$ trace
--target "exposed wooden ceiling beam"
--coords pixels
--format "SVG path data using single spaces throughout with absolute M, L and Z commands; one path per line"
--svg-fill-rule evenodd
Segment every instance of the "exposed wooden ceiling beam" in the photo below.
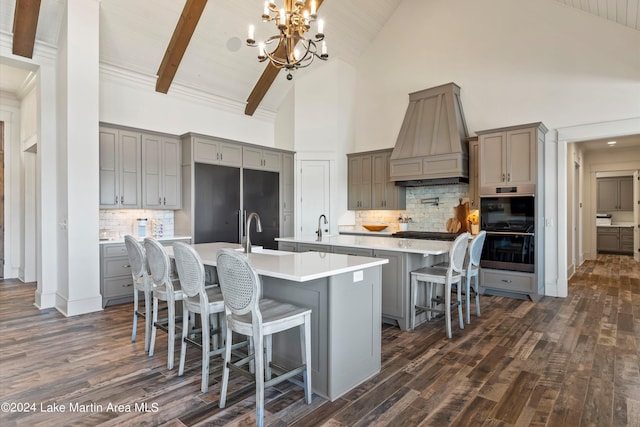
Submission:
M 207 2 L 207 0 L 187 0 L 164 56 L 161 64 L 157 73 L 156 92 L 167 93 L 190 41 Z
M 274 81 L 280 70 L 269 62 L 266 67 L 263 73 L 254 87 L 247 100 L 247 104 L 245 108 L 245 115 L 252 116 Z M 306 0 L 305 5 L 305 9 L 310 10 L 311 0 Z M 318 10 L 324 0 L 316 0 L 316 8 Z M 281 48 L 279 45 L 278 52 Z
M 23 57 L 32 58 L 34 47 L 41 0 L 16 0 L 13 25 L 13 42 L 12 53 Z

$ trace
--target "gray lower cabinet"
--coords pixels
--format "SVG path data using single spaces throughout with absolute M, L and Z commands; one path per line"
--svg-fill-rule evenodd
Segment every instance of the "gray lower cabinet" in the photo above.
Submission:
M 539 288 L 539 284 L 535 273 L 530 273 L 482 268 L 480 271 L 480 283 L 482 293 L 513 296 L 518 295 L 528 296 L 531 300 L 536 302 L 540 300 L 544 294 L 543 290 Z
M 632 227 L 619 228 L 620 234 L 620 248 L 622 252 L 629 253 L 633 253 L 634 242 L 633 229 Z
M 633 253 L 633 227 L 597 227 L 597 251 L 607 253 L 625 253 L 629 254 Z
M 372 257 L 373 255 L 373 250 L 365 248 L 346 247 L 338 246 L 332 246 L 332 252 L 338 254 L 342 254 L 355 256 L 359 256 Z
M 102 302 L 103 308 L 109 305 L 124 303 L 129 302 L 133 300 L 133 283 L 125 243 L 118 243 L 108 243 L 100 245 L 100 273 Z M 164 246 L 169 246 L 178 240 L 190 244 L 190 238 L 180 238 L 176 239 L 160 240 Z
M 332 252 L 331 247 L 330 245 L 317 244 L 309 243 L 298 243 L 297 246 L 297 252 L 306 252 L 310 251 L 321 252 L 329 253 Z
M 298 252 L 297 245 L 296 243 L 290 242 L 284 242 L 280 241 L 279 243 L 278 241 L 278 250 L 282 251 L 293 252 Z
M 382 265 L 382 313 L 384 317 L 400 322 L 407 317 L 407 306 L 406 301 L 409 293 L 407 275 L 408 275 L 407 254 L 393 251 L 378 250 L 374 250 L 373 257 L 388 259 L 390 263 Z
M 447 255 L 433 256 L 425 256 L 418 254 L 367 248 L 338 246 L 310 243 L 279 242 L 279 250 L 297 252 L 313 251 L 328 252 L 357 256 L 364 256 L 388 259 L 389 263 L 382 265 L 381 301 L 382 321 L 398 325 L 403 330 L 408 330 L 410 326 L 410 305 L 411 301 L 410 288 L 410 272 L 420 268 L 433 265 L 445 261 Z

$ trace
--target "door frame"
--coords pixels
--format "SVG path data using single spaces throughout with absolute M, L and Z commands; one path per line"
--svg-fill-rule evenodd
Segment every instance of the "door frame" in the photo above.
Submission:
M 548 206 L 556 206 L 557 218 L 556 216 L 557 229 L 555 234 L 556 252 L 545 250 L 545 294 L 551 296 L 564 297 L 568 296 L 567 245 L 567 205 L 570 199 L 567 193 L 567 176 L 568 172 L 567 143 L 640 134 L 640 117 L 635 118 L 559 128 L 546 135 L 546 146 L 556 143 L 555 153 L 551 150 L 545 159 L 545 163 L 549 162 L 548 167 L 545 167 L 547 175 L 545 179 L 547 189 L 557 184 L 557 190 L 555 194 L 549 191 L 546 200 Z M 554 239 L 548 239 L 553 233 L 553 217 L 545 219 L 546 228 L 545 237 L 546 242 L 554 242 Z M 557 175 L 554 177 L 551 171 L 554 153 L 555 155 Z M 545 216 L 553 213 L 548 207 Z

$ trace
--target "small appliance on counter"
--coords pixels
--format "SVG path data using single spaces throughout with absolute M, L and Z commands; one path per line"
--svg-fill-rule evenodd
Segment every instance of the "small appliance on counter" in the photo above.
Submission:
M 610 214 L 597 214 L 596 217 L 596 226 L 611 226 L 611 219 L 612 215 Z
M 146 228 L 148 219 L 146 218 L 139 218 L 135 221 L 137 221 L 137 229 L 138 237 L 146 237 Z

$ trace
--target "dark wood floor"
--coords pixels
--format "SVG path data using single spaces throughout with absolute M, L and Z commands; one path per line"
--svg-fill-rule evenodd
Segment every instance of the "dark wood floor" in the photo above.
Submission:
M 545 297 L 538 303 L 501 297 L 482 296 L 483 316 L 461 331 L 454 327 L 453 340 L 445 339 L 443 319 L 421 325 L 415 332 L 402 332 L 395 327 L 383 326 L 382 373 L 336 401 L 328 402 L 315 396 L 311 405 L 303 403 L 303 393 L 293 385 L 281 385 L 266 392 L 266 424 L 275 426 L 416 425 L 503 426 L 515 425 L 556 426 L 640 426 L 640 268 L 628 256 L 600 255 L 597 261 L 587 261 L 571 279 L 568 299 Z M 200 393 L 199 352 L 192 348 L 184 377 L 166 369 L 166 334 L 159 335 L 155 357 L 149 358 L 144 352 L 142 327 L 136 344 L 130 342 L 131 304 L 107 308 L 103 312 L 67 318 L 52 309 L 40 311 L 33 306 L 34 286 L 5 280 L 0 283 L 0 400 L 19 412 L 6 412 L 6 405 L 0 415 L 1 426 L 106 425 L 250 425 L 254 423 L 254 390 L 243 378 L 233 383 L 230 405 L 222 411 L 218 407 L 220 368 L 217 360 L 212 367 L 210 392 Z M 134 405 L 147 404 L 148 413 Z

